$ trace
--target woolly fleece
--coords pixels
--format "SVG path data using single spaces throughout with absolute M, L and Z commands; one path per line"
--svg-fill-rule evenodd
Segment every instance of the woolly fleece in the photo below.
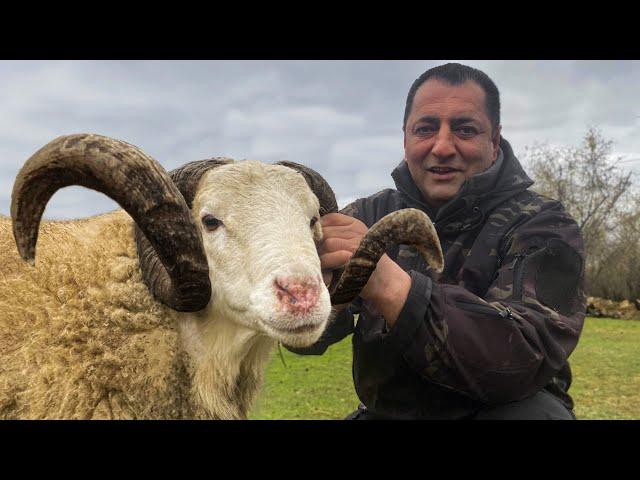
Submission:
M 10 218 L 0 216 L 0 248 L 4 261 L 0 269 L 0 418 L 17 419 L 73 418 L 78 419 L 129 419 L 192 418 L 207 417 L 195 404 L 191 390 L 192 367 L 188 356 L 183 350 L 177 328 L 177 313 L 154 300 L 141 280 L 133 236 L 133 220 L 124 212 L 120 210 L 83 220 L 43 222 L 40 227 L 35 266 L 30 266 L 19 257 L 12 235 Z

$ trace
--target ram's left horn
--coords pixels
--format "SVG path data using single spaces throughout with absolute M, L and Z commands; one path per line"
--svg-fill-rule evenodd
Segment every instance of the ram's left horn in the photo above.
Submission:
M 409 208 L 390 213 L 374 224 L 363 238 L 358 248 L 345 267 L 341 276 L 330 293 L 332 304 L 337 305 L 349 303 L 357 296 L 367 283 L 381 257 L 389 247 L 398 244 L 413 245 L 432 269 L 439 273 L 443 271 L 444 261 L 441 246 L 435 228 L 427 215 L 420 210 Z

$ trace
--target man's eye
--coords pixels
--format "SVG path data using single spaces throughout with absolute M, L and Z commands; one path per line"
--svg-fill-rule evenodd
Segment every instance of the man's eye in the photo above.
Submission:
M 462 126 L 457 129 L 460 134 L 464 136 L 473 136 L 477 134 L 477 130 L 473 127 L 467 126 Z
M 432 133 L 436 131 L 436 129 L 434 126 L 426 125 L 421 125 L 423 126 L 419 126 L 415 127 L 414 132 L 417 135 L 424 135 Z
M 215 231 L 218 227 L 222 225 L 222 221 L 216 218 L 211 215 L 204 215 L 206 216 L 202 217 L 202 222 L 205 227 L 208 231 Z

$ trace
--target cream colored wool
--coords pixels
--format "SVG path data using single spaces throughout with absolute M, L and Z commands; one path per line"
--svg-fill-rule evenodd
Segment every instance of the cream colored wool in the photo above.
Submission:
M 188 395 L 188 384 L 184 383 L 185 358 L 179 346 L 171 311 L 153 301 L 141 280 L 132 235 L 132 223 L 126 214 L 121 212 L 99 216 L 90 221 L 74 221 L 75 228 L 69 228 L 71 222 L 43 222 L 40 229 L 35 269 L 20 259 L 11 235 L 11 221 L 7 218 L 0 219 L 0 248 L 9 252 L 9 266 L 3 266 L 0 281 L 0 306 L 2 313 L 0 339 L 3 360 L 0 369 L 0 415 L 5 418 L 150 418 L 162 416 L 177 417 L 187 413 L 178 398 Z M 150 396 L 166 396 L 166 408 L 157 402 L 144 402 Z M 143 406 L 142 410 L 131 409 L 131 403 Z
M 184 349 L 178 330 L 177 313 L 154 300 L 141 279 L 133 236 L 133 221 L 124 211 L 119 211 L 71 222 L 46 221 L 41 224 L 34 268 L 19 257 L 12 235 L 10 218 L 0 216 L 0 247 L 5 262 L 0 268 L 0 418 L 13 419 L 74 418 L 86 419 L 244 418 L 261 380 L 262 365 L 253 365 L 250 358 L 242 368 L 245 374 L 241 383 L 231 375 L 221 374 L 214 365 L 195 371 Z M 217 397 L 208 412 L 201 407 L 201 390 L 191 390 L 193 374 L 215 383 L 212 394 Z M 267 353 L 274 342 L 262 340 L 263 348 Z M 266 361 L 267 355 L 259 351 L 259 363 Z

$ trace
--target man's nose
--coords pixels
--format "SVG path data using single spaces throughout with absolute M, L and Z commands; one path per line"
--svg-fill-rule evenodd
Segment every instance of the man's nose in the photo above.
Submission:
M 432 149 L 432 153 L 439 158 L 446 158 L 450 157 L 455 154 L 455 149 L 454 138 L 453 134 L 450 130 L 446 129 L 441 129 L 436 136 L 434 145 Z

